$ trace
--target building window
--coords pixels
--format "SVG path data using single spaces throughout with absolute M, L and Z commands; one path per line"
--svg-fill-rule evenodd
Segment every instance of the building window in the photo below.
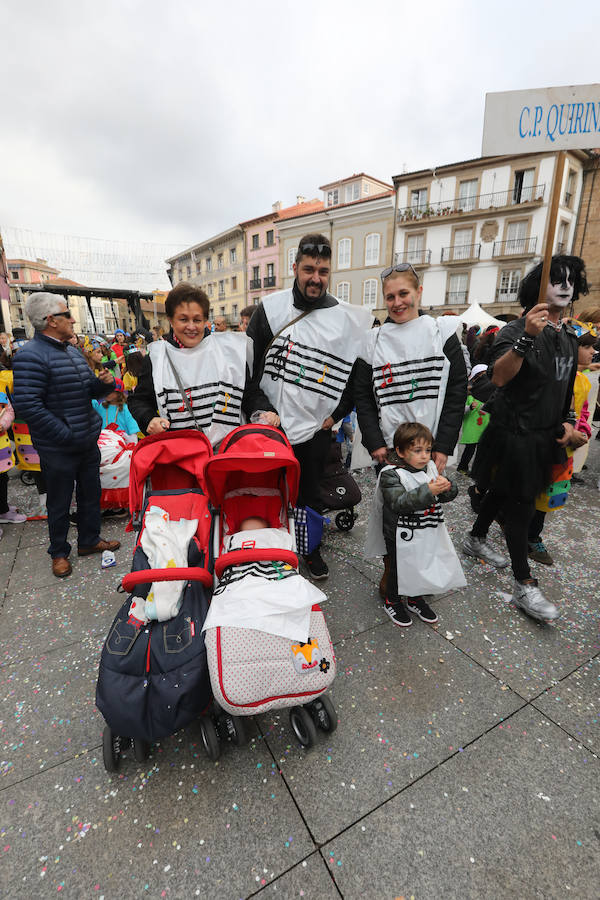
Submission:
M 237 261 L 237 255 L 236 248 L 231 248 L 230 251 L 230 264 L 235 264 Z
M 327 207 L 338 205 L 339 201 L 339 189 L 334 189 L 327 192 Z
M 221 306 L 220 309 L 220 315 L 223 316 L 225 315 L 225 306 Z
M 427 188 L 419 188 L 411 190 L 410 195 L 410 205 L 412 210 L 416 212 L 421 211 L 427 207 Z
M 448 304 L 459 304 L 463 305 L 467 303 L 469 274 L 467 273 L 457 273 L 450 276 L 449 283 L 449 288 L 447 300 Z
M 338 299 L 346 302 L 350 302 L 350 283 L 346 282 L 340 282 L 337 286 L 336 295 Z
M 564 200 L 564 204 L 567 208 L 571 208 L 573 202 L 573 198 L 575 189 L 575 184 L 576 174 L 574 170 L 570 170 L 568 176 L 567 183 Z
M 238 304 L 233 304 L 232 307 L 232 316 L 235 318 L 237 318 L 238 314 Z
M 478 182 L 476 178 L 471 180 L 461 181 L 459 185 L 458 202 L 458 206 L 464 211 L 470 211 L 474 209 L 476 204 Z
M 178 281 L 180 281 L 180 283 L 183 279 L 183 272 L 181 267 L 179 267 L 178 270 Z
M 370 186 L 369 184 L 365 182 L 363 185 L 362 191 L 364 195 L 368 195 L 370 192 Z
M 224 280 L 219 280 L 218 285 L 219 297 L 224 296 L 225 292 Z
M 379 264 L 380 243 L 380 234 L 370 234 L 366 236 L 365 245 L 365 264 L 366 266 Z
M 257 233 L 252 235 L 252 250 L 258 250 L 259 248 L 259 234 Z
M 274 277 L 274 263 L 267 263 L 266 270 L 266 277 L 270 279 Z
M 11 277 L 13 280 L 18 281 L 19 279 L 19 271 L 15 270 L 12 270 L 11 273 Z
M 520 221 L 516 222 L 510 222 L 507 227 L 506 238 L 505 253 L 510 254 L 521 254 L 526 251 L 527 239 L 527 221 Z
M 363 284 L 363 305 L 372 308 L 376 306 L 377 290 L 377 279 L 368 279 Z
M 186 272 L 187 278 L 190 278 L 191 276 L 192 268 L 191 270 L 191 265 L 188 265 L 186 268 Z
M 409 235 L 406 242 L 406 262 L 413 265 L 423 263 L 424 246 L 425 238 L 425 234 Z
M 517 297 L 518 289 L 521 278 L 521 269 L 509 269 L 501 271 L 500 278 L 500 282 L 498 292 L 498 300 L 501 302 L 509 302 L 516 301 Z
M 458 260 L 462 260 L 470 258 L 472 254 L 473 232 L 472 228 L 463 228 L 455 230 L 453 238 L 453 245 L 451 259 Z
M 354 183 L 345 186 L 345 201 L 346 203 L 358 200 L 360 196 L 360 183 Z
M 196 274 L 201 274 L 201 261 L 197 261 L 196 264 Z
M 260 280 L 260 266 L 253 266 L 252 269 L 252 274 L 253 272 L 252 279 L 253 281 L 257 281 Z
M 269 246 L 273 246 L 274 244 L 274 231 L 269 229 L 266 233 L 266 245 Z
M 211 283 L 210 282 L 207 286 L 207 293 L 208 297 L 212 297 L 213 295 L 213 284 Z
M 293 267 L 296 257 L 298 248 L 294 247 L 289 249 L 287 254 L 288 264 L 288 275 L 294 275 Z
M 231 287 L 232 291 L 236 291 L 237 289 L 237 276 L 232 276 L 231 281 Z
M 208 272 L 212 271 L 212 259 L 213 258 L 210 257 L 206 258 L 206 272 Z
M 568 223 L 564 220 L 560 222 L 558 232 L 556 250 L 556 254 L 562 254 L 566 253 L 567 241 Z
M 223 255 L 221 252 L 219 255 L 218 253 L 217 265 L 218 269 L 223 269 L 224 265 L 223 260 Z
M 338 269 L 350 268 L 351 264 L 351 240 L 348 238 L 338 240 Z
M 535 174 L 535 168 L 515 171 L 515 179 L 513 191 L 513 202 L 514 204 L 530 201 L 534 199 L 533 194 Z

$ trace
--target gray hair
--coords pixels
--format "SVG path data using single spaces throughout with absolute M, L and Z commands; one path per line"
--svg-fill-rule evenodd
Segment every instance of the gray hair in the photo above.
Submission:
M 48 316 L 60 311 L 60 304 L 65 301 L 65 297 L 47 292 L 35 292 L 30 295 L 25 303 L 25 312 L 31 323 L 36 331 L 43 331 L 47 323 L 46 321 Z

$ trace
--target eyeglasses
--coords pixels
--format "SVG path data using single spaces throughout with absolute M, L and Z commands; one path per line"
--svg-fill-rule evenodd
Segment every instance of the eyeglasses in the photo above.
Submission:
M 413 266 L 409 263 L 401 263 L 394 266 L 391 266 L 383 270 L 380 275 L 382 283 L 391 275 L 395 272 L 398 273 L 409 271 L 413 274 L 419 284 L 419 277 Z
M 301 255 L 305 254 L 312 255 L 317 254 L 322 257 L 331 257 L 331 249 L 330 245 L 322 243 L 314 244 L 316 243 L 305 243 L 307 244 L 300 245 L 298 251 Z
M 73 316 L 70 310 L 68 310 L 61 312 L 53 313 L 46 317 L 45 316 L 46 319 L 50 317 L 51 316 L 55 318 L 58 317 L 64 317 L 69 319 L 73 319 Z

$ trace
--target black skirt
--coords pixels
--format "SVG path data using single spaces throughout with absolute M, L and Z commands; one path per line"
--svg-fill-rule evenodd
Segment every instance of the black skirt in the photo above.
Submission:
M 472 471 L 473 476 L 480 490 L 492 490 L 499 495 L 511 497 L 518 501 L 528 503 L 532 502 L 552 481 L 552 465 L 566 460 L 566 451 L 556 443 L 556 429 L 544 429 L 533 432 L 515 433 L 496 421 L 492 418 L 488 427 L 481 437 Z

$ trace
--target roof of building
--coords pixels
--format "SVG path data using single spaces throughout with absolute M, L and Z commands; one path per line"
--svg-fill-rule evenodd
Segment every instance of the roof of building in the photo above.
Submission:
M 27 267 L 35 269 L 39 271 L 44 271 L 58 274 L 59 270 L 49 266 L 45 261 L 41 260 L 11 259 L 6 259 L 8 267 Z
M 314 199 L 295 204 L 295 205 L 281 209 L 277 215 L 277 219 L 284 219 L 296 217 L 296 216 L 318 211 L 323 209 L 324 205 L 322 200 L 315 198 Z
M 326 207 L 322 204 L 320 208 L 309 212 L 301 212 L 293 216 L 285 217 L 289 219 L 303 217 L 309 215 L 315 215 L 320 212 L 327 212 L 355 206 L 377 199 L 394 195 L 394 189 L 390 189 L 377 194 L 373 194 L 357 200 Z
M 508 159 L 517 159 L 520 157 L 529 157 L 537 155 L 551 156 L 559 151 L 539 151 L 524 153 L 518 153 L 500 156 L 477 157 L 437 166 L 403 173 L 391 177 L 395 185 L 400 181 L 410 179 L 414 177 L 431 176 L 436 177 L 441 172 L 447 171 L 467 166 L 473 166 L 478 164 L 487 165 L 506 163 Z M 568 151 L 573 153 L 581 158 L 586 151 L 574 150 Z
M 81 283 L 65 278 L 60 277 L 49 279 L 45 284 L 59 285 L 64 286 L 74 286 L 83 287 Z
M 338 185 L 341 185 L 359 178 L 364 178 L 377 183 L 386 188 L 391 188 L 390 184 L 367 174 L 367 173 L 362 172 L 360 173 L 356 173 L 344 179 L 338 179 L 330 183 L 320 186 L 319 190 L 327 190 Z

